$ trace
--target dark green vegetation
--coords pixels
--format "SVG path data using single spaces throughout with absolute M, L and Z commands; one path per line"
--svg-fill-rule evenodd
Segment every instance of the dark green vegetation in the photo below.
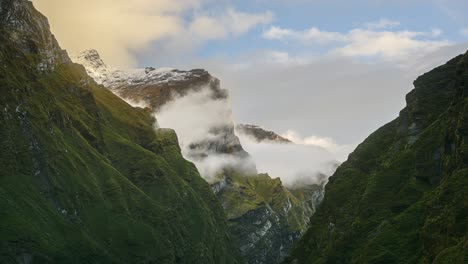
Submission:
M 194 165 L 182 158 L 175 133 L 170 130 L 153 130 L 153 119 L 148 111 L 133 108 L 87 76 L 83 67 L 70 62 L 65 52 L 60 49 L 48 28 L 47 21 L 25 0 L 0 0 L 0 7 L 0 184 L 0 263 L 239 263 L 238 254 L 230 239 L 223 209 L 208 185 L 199 175 Z
M 365 140 L 336 171 L 326 188 L 324 201 L 312 219 L 310 228 L 286 262 L 293 263 L 468 263 L 468 167 L 468 53 L 458 57 L 420 77 L 414 83 L 415 89 L 407 95 L 407 105 L 398 118 L 378 130 Z

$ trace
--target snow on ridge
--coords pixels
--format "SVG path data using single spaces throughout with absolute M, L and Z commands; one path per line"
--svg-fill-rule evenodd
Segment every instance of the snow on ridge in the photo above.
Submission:
M 186 80 L 194 75 L 194 73 L 187 71 L 182 71 L 172 68 L 158 68 L 148 67 L 144 69 L 128 69 L 124 70 L 108 67 L 103 61 L 96 50 L 88 50 L 77 56 L 72 57 L 73 61 L 84 66 L 88 74 L 99 84 L 101 84 L 109 88 L 114 89 L 121 87 L 123 85 L 132 85 L 147 84 L 154 85 L 182 81 Z

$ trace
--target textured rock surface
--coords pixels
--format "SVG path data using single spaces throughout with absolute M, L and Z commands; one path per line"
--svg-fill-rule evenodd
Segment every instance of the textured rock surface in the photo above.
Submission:
M 176 134 L 172 130 L 160 129 L 155 132 L 150 111 L 131 107 L 119 98 L 92 80 L 81 65 L 71 63 L 50 33 L 46 19 L 34 10 L 30 2 L 25 0 L 0 0 L 0 110 L 0 235 L 0 263 L 243 263 L 229 235 L 227 223 L 222 207 L 206 182 L 201 178 L 193 164 L 182 158 Z
M 311 219 L 311 226 L 286 263 L 468 263 L 468 234 L 467 230 L 468 216 L 468 97 L 468 52 L 419 77 L 414 83 L 415 89 L 407 95 L 407 106 L 401 112 L 398 118 L 379 129 L 367 138 L 336 171 L 327 185 L 325 198 L 315 215 Z
M 49 30 L 48 19 L 34 9 L 31 2 L 25 1 L 2 0 L 0 3 L 0 24 L 2 28 L 2 34 L 18 48 L 28 53 L 35 55 L 33 63 L 37 70 L 44 72 L 53 70 L 56 65 L 71 62 L 66 52 L 60 48 L 56 40 Z
M 233 235 L 238 241 L 241 252 L 247 259 L 248 263 L 278 263 L 288 254 L 307 226 L 309 217 L 313 214 L 316 201 L 312 196 L 324 189 L 317 186 L 310 186 L 291 191 L 286 189 L 279 179 L 273 179 L 265 173 L 248 177 L 238 174 L 234 171 L 225 171 L 223 182 L 228 182 L 217 194 L 228 216 L 229 222 Z

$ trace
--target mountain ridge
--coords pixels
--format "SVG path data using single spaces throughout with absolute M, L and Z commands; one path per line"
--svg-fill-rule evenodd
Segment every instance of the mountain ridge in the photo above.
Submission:
M 182 157 L 177 137 L 172 129 L 153 129 L 154 119 L 149 111 L 132 107 L 90 78 L 81 65 L 71 63 L 50 32 L 46 18 L 35 10 L 31 2 L 24 0 L 1 0 L 0 5 L 0 84 L 1 134 L 0 145 L 3 150 L 0 156 L 0 257 L 0 263 L 244 263 L 232 241 L 223 210 L 207 183 L 201 178 L 195 166 Z
M 312 218 L 309 229 L 285 263 L 466 263 L 468 243 L 466 224 L 468 220 L 467 168 L 468 158 L 467 86 L 468 76 L 468 52 L 421 76 L 414 83 L 415 88 L 407 95 L 407 105 L 400 113 L 399 117 L 379 129 L 368 137 L 337 170 L 327 183 L 325 199 Z

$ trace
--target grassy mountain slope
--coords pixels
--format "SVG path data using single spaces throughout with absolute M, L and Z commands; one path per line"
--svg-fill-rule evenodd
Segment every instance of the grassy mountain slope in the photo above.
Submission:
M 194 165 L 182 158 L 175 133 L 170 130 L 154 130 L 152 117 L 146 110 L 132 108 L 105 88 L 97 85 L 86 73 L 82 66 L 70 63 L 65 53 L 61 51 L 49 31 L 47 21 L 26 1 L 3 0 L 0 4 L 0 104 L 1 108 L 0 133 L 0 263 L 239 263 L 239 258 L 229 236 L 223 210 L 207 183 L 200 177 Z
M 458 57 L 420 77 L 414 83 L 415 89 L 407 95 L 407 106 L 397 119 L 384 126 L 371 135 L 350 155 L 348 160 L 340 166 L 326 187 L 325 198 L 321 206 L 311 220 L 311 226 L 285 263 L 468 263 L 468 235 L 467 231 L 468 213 L 468 101 L 467 97 L 468 73 L 468 53 Z

